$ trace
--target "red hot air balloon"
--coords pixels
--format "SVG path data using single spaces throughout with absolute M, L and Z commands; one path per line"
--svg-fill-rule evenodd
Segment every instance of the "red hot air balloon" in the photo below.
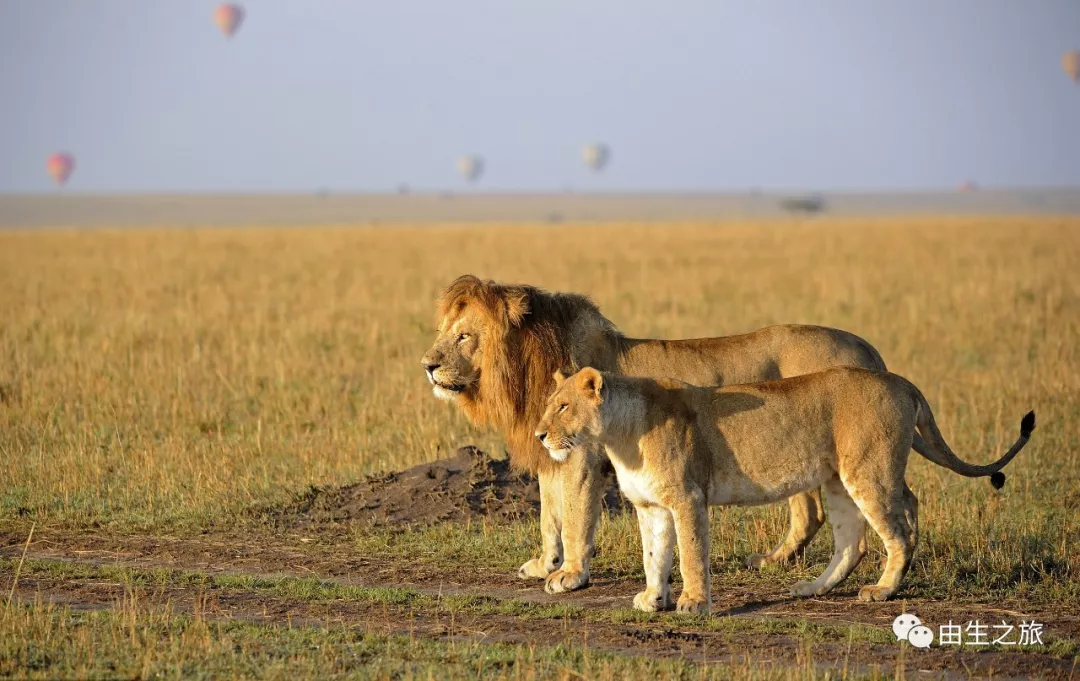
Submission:
M 1071 50 L 1064 53 L 1062 57 L 1062 68 L 1074 83 L 1080 83 L 1080 51 L 1075 50 Z
M 239 28 L 244 19 L 245 13 L 243 7 L 236 4 L 224 3 L 217 6 L 214 12 L 214 19 L 215 23 L 225 36 L 231 38 Z
M 59 186 L 63 186 L 67 181 L 74 169 L 75 161 L 74 156 L 68 153 L 60 152 L 52 154 L 47 160 L 46 165 L 47 170 L 50 175 Z

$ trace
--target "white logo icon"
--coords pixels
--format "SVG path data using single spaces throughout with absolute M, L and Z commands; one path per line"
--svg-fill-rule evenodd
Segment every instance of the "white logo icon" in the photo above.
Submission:
M 934 638 L 934 632 L 929 628 L 922 625 L 918 625 L 913 627 L 909 630 L 907 639 L 910 644 L 917 648 L 929 648 Z
M 898 641 L 906 640 L 913 646 L 919 648 L 928 648 L 932 643 L 934 636 L 933 632 L 930 628 L 923 626 L 921 621 L 917 616 L 905 613 L 896 617 L 893 622 L 892 629 Z
M 911 629 L 922 624 L 921 620 L 917 616 L 905 613 L 900 615 L 895 618 L 892 625 L 892 629 L 898 640 L 908 640 L 908 636 Z

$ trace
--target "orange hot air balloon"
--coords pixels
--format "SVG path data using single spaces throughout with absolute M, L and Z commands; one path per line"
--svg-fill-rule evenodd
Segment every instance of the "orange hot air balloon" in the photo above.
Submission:
M 1062 67 L 1068 76 L 1072 79 L 1074 83 L 1080 83 L 1080 51 L 1076 50 L 1071 50 L 1064 53 L 1062 57 Z
M 74 156 L 68 153 L 58 152 L 48 157 L 46 164 L 47 171 L 54 180 L 59 186 L 63 186 L 67 181 L 74 169 L 75 163 Z
M 231 38 L 239 28 L 243 21 L 245 16 L 245 12 L 242 6 L 235 4 L 225 3 L 217 6 L 214 12 L 214 22 L 226 37 Z

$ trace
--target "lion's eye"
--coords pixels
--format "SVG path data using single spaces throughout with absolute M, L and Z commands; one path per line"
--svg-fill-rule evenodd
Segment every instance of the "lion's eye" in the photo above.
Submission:
M 462 343 L 466 341 L 470 338 L 469 334 L 462 333 L 464 334 L 460 334 L 457 340 L 458 343 Z
M 564 404 L 560 405 L 558 410 L 557 413 L 561 413 L 566 409 L 568 405 L 567 404 Z

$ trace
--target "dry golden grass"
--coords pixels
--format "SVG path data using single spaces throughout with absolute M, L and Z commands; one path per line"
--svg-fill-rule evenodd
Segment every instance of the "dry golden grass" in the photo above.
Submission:
M 431 397 L 418 361 L 433 337 L 433 298 L 453 277 L 465 273 L 591 294 L 610 318 L 630 335 L 676 337 L 731 334 L 779 322 L 817 323 L 852 330 L 878 346 L 890 367 L 924 389 L 953 448 L 971 460 L 988 461 L 1015 437 L 1019 417 L 1031 407 L 1040 415 L 1034 441 L 1010 468 L 1009 495 L 993 497 L 981 486 L 915 459 L 909 476 L 928 516 L 939 524 L 972 504 L 1002 505 L 1037 524 L 1051 499 L 1064 511 L 1080 507 L 1080 408 L 1080 218 L 938 218 L 923 217 L 714 224 L 650 224 L 136 230 L 0 232 L 0 455 L 0 518 L 27 515 L 48 521 L 146 526 L 204 518 L 282 496 L 307 485 L 346 482 L 373 470 L 400 468 L 443 455 L 466 442 L 501 452 L 498 436 L 470 428 L 455 410 Z M 1060 530 L 1061 552 L 1074 555 L 1077 534 Z
M 373 470 L 396 469 L 439 457 L 467 442 L 501 453 L 498 435 L 470 428 L 454 408 L 432 398 L 418 361 L 433 338 L 433 298 L 452 278 L 463 273 L 588 293 L 625 332 L 638 336 L 681 337 L 729 334 L 781 322 L 817 323 L 853 330 L 876 345 L 891 368 L 923 388 L 953 449 L 973 462 L 993 459 L 1015 438 L 1019 417 L 1033 407 L 1040 421 L 1032 442 L 1011 466 L 1003 494 L 913 457 L 907 479 L 920 499 L 921 547 L 901 595 L 919 602 L 977 603 L 1064 613 L 1048 625 L 1054 640 L 1045 655 L 1075 657 L 1067 620 L 1080 601 L 1080 273 L 1080 218 L 921 218 L 740 223 L 385 227 L 0 232 L 0 475 L 0 522 L 49 528 L 95 524 L 157 532 L 208 528 L 253 505 L 281 500 L 306 486 L 345 483 Z M 587 676 L 591 678 L 686 678 L 707 672 L 683 662 L 595 655 L 571 650 L 386 638 L 350 628 L 212 621 L 145 607 L 128 598 L 109 610 L 87 613 L 16 602 L 0 609 L 0 675 L 230 674 L 269 678 L 320 676 Z M 393 535 L 354 528 L 323 539 L 389 564 L 480 565 L 509 573 L 537 547 L 535 520 L 498 527 L 447 525 Z M 817 572 L 830 551 L 827 536 L 815 541 L 807 563 L 753 574 L 740 567 L 747 552 L 764 550 L 783 533 L 786 509 L 717 509 L 711 550 L 717 583 L 758 594 Z M 600 525 L 596 574 L 640 580 L 641 559 L 631 517 L 614 515 Z M 771 660 L 759 668 L 751 650 L 744 667 L 708 669 L 716 677 L 818 677 L 812 663 L 775 671 Z M 811 619 L 731 617 L 697 625 L 762 627 L 763 639 L 788 626 L 812 639 Z M 844 589 L 877 578 L 877 560 L 867 560 Z M 887 644 L 868 654 L 876 664 L 893 657 Z M 582 612 L 565 617 L 581 626 Z

